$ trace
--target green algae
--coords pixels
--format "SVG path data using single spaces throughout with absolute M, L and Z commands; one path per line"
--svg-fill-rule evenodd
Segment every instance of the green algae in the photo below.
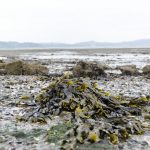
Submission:
M 28 131 L 18 130 L 10 131 L 6 131 L 7 133 L 8 134 L 18 139 L 32 138 L 41 136 L 43 133 L 43 135 L 47 133 L 47 131 L 43 129 L 37 128 L 38 129 L 34 128 L 36 129 L 33 128 L 32 130 Z
M 14 131 L 10 133 L 10 135 L 15 137 L 18 138 L 22 138 L 20 139 L 24 138 L 27 138 L 28 137 L 26 133 L 22 131 Z
M 56 143 L 60 140 L 62 140 L 66 132 L 72 128 L 73 126 L 74 125 L 70 122 L 65 123 L 54 126 L 52 126 L 47 132 L 47 140 L 46 141 L 50 143 Z

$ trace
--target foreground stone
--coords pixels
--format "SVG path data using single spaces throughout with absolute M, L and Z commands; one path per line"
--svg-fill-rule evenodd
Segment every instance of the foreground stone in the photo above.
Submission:
M 15 75 L 48 75 L 49 72 L 48 68 L 38 64 L 30 63 L 32 64 L 26 63 L 25 62 L 18 60 L 20 61 L 16 61 L 9 63 L 0 63 L 0 74 Z

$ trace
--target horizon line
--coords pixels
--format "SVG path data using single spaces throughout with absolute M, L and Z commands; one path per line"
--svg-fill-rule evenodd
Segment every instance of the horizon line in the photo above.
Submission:
M 0 40 L 0 42 L 11 43 L 16 43 L 14 42 L 19 43 L 29 43 L 44 44 L 54 44 L 52 43 L 57 44 L 66 44 L 71 45 L 81 43 L 86 43 L 91 42 L 95 43 L 93 42 L 98 43 L 108 43 L 115 44 L 120 43 L 133 42 L 145 40 L 150 40 L 150 38 L 142 38 L 140 39 L 129 40 L 117 41 L 119 42 L 115 41 L 117 42 L 105 41 L 101 41 L 91 40 L 76 42 L 70 42 L 72 43 L 68 42 L 57 42 L 59 41 L 51 42 L 37 42 L 33 41 L 35 42 L 31 41 L 18 41 L 10 40 L 6 41 Z

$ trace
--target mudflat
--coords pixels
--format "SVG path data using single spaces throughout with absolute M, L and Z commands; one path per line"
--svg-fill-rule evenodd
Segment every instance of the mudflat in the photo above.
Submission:
M 119 150 L 134 149 L 138 150 L 145 149 L 150 149 L 150 131 L 147 129 L 144 134 L 138 135 L 133 135 L 126 141 L 119 141 L 119 135 L 109 134 L 110 142 L 115 144 L 105 143 L 106 141 L 100 143 L 90 144 L 94 142 L 100 142 L 97 133 L 99 130 L 95 121 L 99 121 L 100 125 L 104 124 L 108 127 L 112 126 L 112 121 L 116 122 L 118 120 L 113 120 L 112 116 L 117 114 L 116 118 L 125 117 L 122 113 L 122 108 L 126 109 L 127 112 L 133 110 L 129 116 L 126 114 L 126 119 L 131 123 L 128 125 L 134 125 L 134 122 L 138 123 L 138 126 L 133 126 L 133 130 L 139 130 L 138 134 L 143 133 L 139 125 L 143 127 L 148 128 L 150 124 L 149 119 L 150 107 L 149 109 L 150 86 L 150 78 L 142 73 L 141 72 L 137 75 L 131 75 L 117 74 L 116 70 L 118 66 L 127 65 L 135 65 L 140 72 L 144 66 L 150 64 L 150 49 L 74 49 L 45 49 L 43 50 L 36 49 L 32 50 L 4 50 L 0 51 L 0 59 L 2 59 L 2 63 L 10 63 L 19 59 L 25 63 L 36 63 L 44 66 L 49 69 L 50 76 L 25 75 L 13 75 L 9 74 L 0 76 L 0 149 L 36 149 L 38 150 L 43 149 L 47 150 L 51 149 L 53 150 L 60 149 L 59 140 L 61 140 L 67 131 L 71 129 L 75 122 L 70 121 L 73 119 L 69 111 L 64 114 L 58 115 L 51 115 L 48 119 L 44 112 L 44 111 L 48 109 L 50 105 L 39 105 L 36 101 L 36 97 L 42 92 L 41 88 L 49 88 L 50 83 L 57 80 L 56 76 L 60 75 L 61 86 L 64 86 L 64 82 L 69 86 L 74 86 L 72 83 L 76 83 L 76 78 L 62 81 L 61 79 L 63 72 L 72 68 L 80 61 L 86 61 L 87 65 L 94 61 L 98 66 L 102 62 L 106 68 L 111 68 L 106 72 L 109 76 L 101 76 L 97 79 L 89 78 L 82 82 L 82 89 L 78 89 L 77 93 L 83 90 L 88 94 L 94 96 L 87 90 L 94 90 L 94 85 L 91 89 L 91 84 L 96 82 L 101 91 L 104 96 L 103 99 L 107 101 L 108 99 L 108 108 L 115 106 L 111 98 L 112 97 L 116 98 L 120 104 L 118 107 L 118 112 L 110 110 L 111 114 L 106 107 L 105 110 L 110 117 L 111 123 L 107 123 L 100 119 L 96 115 L 91 119 L 87 119 L 85 114 L 80 114 L 83 110 L 77 107 L 72 113 L 75 113 L 80 125 L 81 120 L 85 120 L 94 125 L 94 134 L 90 131 L 88 138 L 94 141 L 87 145 L 85 144 L 80 145 L 79 149 L 96 149 L 94 150 L 103 149 L 115 149 Z M 53 102 L 50 106 L 55 108 L 50 109 L 55 113 L 58 111 L 57 106 L 59 106 L 57 102 Z M 64 95 L 69 88 L 65 88 L 60 94 Z M 50 98 L 51 94 L 45 92 L 46 98 Z M 18 119 L 25 119 L 28 118 L 30 119 L 23 122 Z M 40 122 L 35 122 L 34 118 L 40 119 Z M 86 132 L 83 127 L 79 132 L 79 136 L 81 131 Z M 127 122 L 122 125 L 126 128 L 131 126 L 126 126 Z M 55 88 L 59 90 L 59 85 L 56 84 Z M 77 141 L 80 136 L 74 137 Z M 59 98 L 55 97 L 55 93 L 52 93 L 55 99 Z M 120 97 L 122 97 L 126 99 L 121 101 Z M 95 110 L 93 108 L 91 112 L 92 114 Z M 145 107 L 140 107 L 142 103 Z M 117 131 L 121 129 L 119 125 Z M 76 97 L 79 98 L 83 96 L 81 95 Z M 42 104 L 45 102 L 40 99 Z M 91 83 L 89 86 L 85 83 Z M 69 110 L 72 105 L 69 104 Z M 66 120 L 70 122 L 66 124 Z M 127 138 L 127 134 L 123 137 Z M 94 120 L 95 116 L 98 119 Z M 87 68 L 89 74 L 89 68 Z M 78 71 L 85 70 L 82 69 Z M 102 117 L 106 119 L 103 115 Z M 108 128 L 104 130 L 109 130 Z M 86 138 L 84 142 L 86 143 Z M 52 72 L 53 76 L 51 76 Z

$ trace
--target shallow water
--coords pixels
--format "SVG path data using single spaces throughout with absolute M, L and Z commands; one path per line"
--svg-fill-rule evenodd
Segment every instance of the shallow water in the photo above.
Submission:
M 44 59 L 54 61 L 58 61 L 58 60 L 63 62 L 64 61 L 71 61 L 69 62 L 80 60 L 95 61 L 107 64 L 112 67 L 117 67 L 115 66 L 122 65 L 133 64 L 137 66 L 138 68 L 142 68 L 144 65 L 149 64 L 150 64 L 150 54 L 144 54 L 138 53 L 140 54 L 128 53 L 113 53 L 109 54 L 101 53 L 96 52 L 98 53 L 91 52 L 90 54 L 81 53 L 76 51 L 57 51 L 55 52 L 51 52 L 47 53 L 43 52 L 31 53 L 24 53 L 23 55 L 19 56 L 24 59 L 31 59 L 29 60 L 36 59 L 40 60 Z

